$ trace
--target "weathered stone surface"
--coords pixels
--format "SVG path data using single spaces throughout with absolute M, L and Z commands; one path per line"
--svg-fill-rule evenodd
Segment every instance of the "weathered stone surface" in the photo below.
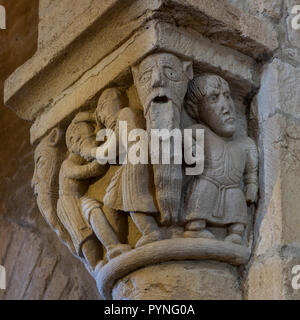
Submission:
M 91 7 L 94 6 L 96 1 L 90 0 L 86 0 L 82 1 L 78 0 L 66 0 L 62 1 L 56 0 L 40 0 L 39 9 L 39 38 L 38 45 L 39 49 L 50 45 L 54 41 L 61 37 L 63 33 L 67 31 L 69 32 L 76 20 L 81 20 L 81 25 L 84 17 L 84 13 L 87 11 L 91 12 Z M 52 22 L 55 21 L 55 24 Z
M 259 112 L 259 120 L 264 121 L 270 116 L 277 112 L 284 113 L 300 119 L 300 111 L 299 107 L 300 95 L 299 87 L 300 67 L 296 68 L 293 66 L 278 59 L 274 59 L 270 64 L 265 65 L 263 72 L 261 81 L 262 85 L 257 96 L 257 102 L 259 106 L 258 110 Z
M 247 288 L 246 292 L 247 299 L 252 300 L 281 300 L 284 298 L 283 287 L 283 268 L 281 258 L 277 256 L 274 256 L 261 261 L 254 262 L 251 266 L 246 284 Z
M 185 262 L 173 262 L 155 265 L 140 269 L 119 281 L 115 286 L 113 290 L 113 298 L 116 300 L 130 299 L 131 300 L 151 300 L 155 299 L 170 300 L 214 300 L 218 299 L 231 300 L 238 300 L 242 299 L 239 282 L 237 280 L 237 270 L 229 265 L 222 263 L 202 261 L 198 262 L 187 261 Z
M 282 9 L 282 0 L 231 0 L 227 0 L 228 2 L 234 6 L 252 14 L 256 16 L 267 16 L 276 19 L 280 18 L 281 13 Z
M 90 101 L 96 97 L 98 92 L 110 83 L 116 82 L 121 85 L 124 81 L 121 79 L 130 77 L 129 67 L 134 64 L 145 55 L 156 49 L 174 52 L 190 59 L 194 59 L 195 65 L 203 71 L 217 72 L 229 79 L 233 84 L 237 84 L 236 89 L 238 93 L 247 94 L 256 84 L 256 73 L 254 60 L 242 54 L 225 47 L 213 44 L 208 40 L 198 35 L 195 42 L 194 35 L 182 29 L 179 29 L 169 24 L 151 22 L 144 30 L 135 34 L 119 48 L 100 62 L 94 67 L 86 73 L 74 84 L 60 95 L 54 99 L 43 114 L 37 118 L 31 129 L 31 142 L 33 143 L 43 136 L 47 131 L 66 119 L 88 101 Z
M 300 283 L 299 278 L 299 272 L 293 273 L 293 268 L 300 265 L 299 247 L 287 247 L 280 250 L 273 250 L 266 255 L 261 257 L 252 264 L 250 268 L 247 280 L 245 284 L 245 298 L 251 300 L 300 300 L 300 290 L 298 287 Z
M 281 234 L 280 244 L 286 244 L 299 243 L 300 241 L 298 230 L 300 225 L 300 216 L 298 208 L 298 196 L 300 191 L 299 178 L 300 141 L 299 126 L 299 120 L 295 119 L 286 119 L 282 114 L 277 114 L 264 122 L 263 127 L 263 145 L 264 163 L 262 169 L 262 175 L 264 186 L 264 192 L 263 196 L 264 208 L 268 214 L 265 216 L 266 224 L 269 219 L 268 215 L 274 215 L 271 222 L 278 231 L 271 236 L 277 238 Z M 269 237 L 270 225 L 267 230 L 261 232 L 262 237 Z
M 231 6 L 228 3 L 215 0 L 205 1 L 189 0 L 185 1 L 177 0 L 170 0 L 171 3 L 181 7 L 184 4 L 190 11 L 193 15 L 197 15 L 200 20 L 199 26 L 203 28 L 201 24 L 201 18 L 205 20 L 205 16 L 211 19 L 208 24 L 208 28 L 215 29 L 213 32 L 206 30 L 205 34 L 209 37 L 211 36 L 217 42 L 227 45 L 251 56 L 257 57 L 264 51 L 263 47 L 270 52 L 274 51 L 278 46 L 277 33 L 273 30 L 272 26 L 254 17 L 247 14 L 243 11 Z M 231 36 L 230 40 L 226 39 L 226 34 L 229 32 Z M 193 24 L 191 20 L 189 24 Z M 197 25 L 197 21 L 193 23 Z M 217 35 L 213 35 L 215 31 Z M 254 40 L 255 43 L 250 43 Z M 222 28 L 226 25 L 225 29 Z
M 100 299 L 100 298 L 93 280 L 86 270 L 71 256 L 53 236 L 52 242 L 57 244 L 48 246 L 48 242 L 44 237 L 29 229 L 14 224 L 8 223 L 1 219 L 0 224 L 0 233 L 8 239 L 10 239 L 10 244 L 5 246 L 0 262 L 6 269 L 7 277 L 7 290 L 0 292 L 0 300 L 30 300 L 43 299 L 47 300 L 60 299 Z M 11 231 L 12 239 L 8 236 Z M 58 263 L 63 259 L 65 263 Z M 72 269 L 72 273 L 68 272 Z
M 10 100 L 6 104 L 10 106 L 23 118 L 27 120 L 33 120 L 43 108 L 46 108 L 53 98 L 58 97 L 65 90 L 75 82 L 82 77 L 83 73 L 95 66 L 102 59 L 124 42 L 139 28 L 143 26 L 148 19 L 148 12 L 152 16 L 159 5 L 159 1 L 128 1 L 125 3 L 119 0 L 109 0 L 104 6 L 97 1 L 93 1 L 92 6 L 77 19 L 64 29 L 60 36 L 42 49 L 37 51 L 35 55 L 18 69 L 9 79 L 6 83 L 5 96 L 5 100 Z M 119 4 L 118 10 L 111 9 Z M 110 37 L 112 33 L 116 33 L 114 37 Z M 90 32 L 84 30 L 88 30 L 93 26 Z M 43 90 L 46 86 L 48 91 Z
M 288 39 L 291 45 L 297 48 L 300 48 L 300 29 L 296 30 L 292 27 L 292 19 L 296 17 L 296 14 L 291 12 L 294 6 L 296 5 L 300 5 L 300 2 L 297 0 L 288 0 L 287 3 L 287 9 L 288 15 L 286 19 L 287 30 L 288 34 Z M 299 19 L 297 19 L 297 23 L 299 24 Z M 299 10 L 298 13 L 299 15 Z
M 38 300 L 42 299 L 51 279 L 53 273 L 55 269 L 58 262 L 58 256 L 47 255 L 46 250 L 42 253 L 35 270 L 32 274 L 32 276 L 23 297 L 24 300 Z
M 28 233 L 25 237 L 22 242 L 22 246 L 17 257 L 15 255 L 14 266 L 14 271 L 9 280 L 9 284 L 5 293 L 5 299 L 9 300 L 14 299 L 19 300 L 23 299 L 35 271 L 36 267 L 39 262 L 42 249 L 41 242 L 37 236 L 32 233 Z M 6 266 L 6 268 L 11 268 L 12 264 L 10 266 Z
M 281 205 L 282 197 L 282 191 L 281 186 L 280 171 L 275 184 L 267 207 L 267 211 L 261 223 L 259 231 L 259 235 L 258 244 L 255 252 L 258 256 L 266 253 L 269 249 L 280 245 L 282 240 L 282 227 L 283 229 L 282 221 L 282 203 Z
M 255 1 L 250 1 L 250 9 L 252 12 L 256 12 L 263 15 L 269 16 L 276 19 L 280 18 L 282 7 L 282 0 L 253 0 Z
M 128 7 L 124 8 L 119 1 L 111 0 L 99 12 L 98 2 L 94 1 L 77 19 L 61 32 L 60 28 L 53 32 L 60 35 L 48 45 L 39 50 L 35 56 L 14 73 L 6 83 L 5 98 L 7 105 L 11 106 L 22 118 L 33 120 L 39 113 L 41 109 L 46 108 L 52 99 L 59 96 L 73 83 L 120 44 L 127 40 L 133 32 L 142 27 L 149 20 L 158 18 L 186 28 L 192 29 L 218 43 L 240 51 L 252 57 L 256 57 L 266 51 L 271 52 L 277 48 L 277 35 L 269 26 L 255 18 L 246 15 L 242 12 L 224 3 L 214 1 L 202 2 L 162 1 L 130 1 Z M 92 33 L 82 32 L 92 25 L 93 21 L 98 21 Z M 171 14 L 161 9 L 165 3 L 170 9 Z M 62 3 L 58 8 L 58 15 L 65 11 Z M 79 14 L 80 10 L 78 11 L 70 12 L 69 16 L 73 17 Z M 185 10 L 174 10 L 174 5 L 178 6 Z M 108 18 L 110 22 L 109 28 L 104 25 Z M 112 9 L 119 5 L 118 9 L 111 15 Z M 118 36 L 110 37 L 112 30 Z M 102 42 L 106 42 L 106 46 L 101 46 Z M 49 89 L 44 92 L 45 85 Z M 50 9 L 50 16 L 54 14 Z M 50 69 L 46 66 L 52 65 Z M 68 54 L 64 53 L 68 50 Z

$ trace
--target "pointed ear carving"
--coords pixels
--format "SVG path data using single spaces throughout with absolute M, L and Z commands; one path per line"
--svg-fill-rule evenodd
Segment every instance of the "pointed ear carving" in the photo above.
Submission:
M 49 137 L 49 142 L 50 146 L 54 146 L 53 147 L 57 145 L 61 136 L 61 132 L 60 132 L 59 128 L 55 128 L 50 132 Z
M 184 61 L 183 64 L 183 69 L 185 73 L 189 80 L 192 80 L 194 76 L 193 67 L 193 63 L 190 61 Z

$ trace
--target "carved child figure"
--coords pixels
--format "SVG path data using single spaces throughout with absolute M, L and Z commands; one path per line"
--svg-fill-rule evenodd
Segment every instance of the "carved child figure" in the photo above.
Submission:
M 204 129 L 204 153 L 205 161 L 203 174 L 199 176 L 194 176 L 188 186 L 185 197 L 183 221 L 185 225 L 185 237 L 195 237 L 214 238 L 213 233 L 208 230 L 206 226 L 218 226 L 227 228 L 228 234 L 225 241 L 241 244 L 244 230 L 247 223 L 247 209 L 246 200 L 248 204 L 256 202 L 258 189 L 257 182 L 257 175 L 258 157 L 255 142 L 247 136 L 236 136 L 237 127 L 235 106 L 231 97 L 228 83 L 220 77 L 215 75 L 205 74 L 194 79 L 190 84 L 186 99 L 186 110 L 191 117 L 198 122 L 189 128 L 196 129 Z M 244 179 L 246 194 L 242 191 L 242 183 Z
M 76 116 L 68 128 L 66 134 L 66 141 L 67 147 L 70 153 L 68 157 L 62 164 L 59 177 L 59 199 L 57 207 L 58 216 L 65 227 L 71 236 L 77 255 L 85 259 L 93 269 L 101 258 L 102 249 L 99 242 L 94 235 L 92 229 L 87 225 L 81 212 L 80 198 L 87 192 L 89 180 L 87 179 L 103 175 L 105 168 L 94 161 L 90 163 L 85 160 L 81 155 L 86 155 L 84 150 L 88 150 L 96 146 L 94 127 L 91 123 L 77 121 Z M 89 158 L 88 153 L 85 158 Z

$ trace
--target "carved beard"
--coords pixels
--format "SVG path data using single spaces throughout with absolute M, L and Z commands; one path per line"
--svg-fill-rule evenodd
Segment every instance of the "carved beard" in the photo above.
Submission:
M 168 225 L 176 223 L 178 219 L 178 215 L 181 201 L 182 175 L 182 166 L 174 163 L 174 143 L 171 138 L 170 164 L 153 164 L 154 181 L 157 204 L 161 215 L 161 224 Z M 180 123 L 181 107 L 180 107 L 170 100 L 159 102 L 153 101 L 150 106 L 146 115 L 148 137 L 149 135 L 149 142 L 151 138 L 151 129 L 166 129 L 171 130 L 176 129 L 180 129 Z

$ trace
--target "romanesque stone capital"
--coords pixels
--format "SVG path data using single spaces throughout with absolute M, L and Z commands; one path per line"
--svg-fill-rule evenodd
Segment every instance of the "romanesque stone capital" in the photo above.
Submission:
M 109 0 L 101 8 L 97 1 L 74 8 L 69 1 L 57 2 L 56 12 L 69 12 L 70 20 L 51 28 L 49 18 L 41 0 L 39 47 L 35 55 L 11 75 L 5 86 L 5 101 L 21 118 L 32 121 L 31 142 L 35 150 L 35 168 L 33 184 L 40 212 L 58 237 L 83 264 L 97 283 L 99 291 L 105 299 L 243 299 L 242 272 L 246 268 L 254 247 L 254 224 L 259 196 L 259 173 L 258 133 L 249 116 L 249 106 L 263 100 L 261 92 L 267 88 L 267 76 L 261 77 L 261 63 L 272 57 L 279 44 L 277 33 L 266 19 L 259 19 L 223 1 L 141 0 Z M 179 135 L 164 145 L 166 139 L 163 132 Z M 169 163 L 162 162 L 168 146 Z M 202 168 L 198 174 L 191 170 L 196 165 Z M 265 116 L 260 105 L 259 113 Z

